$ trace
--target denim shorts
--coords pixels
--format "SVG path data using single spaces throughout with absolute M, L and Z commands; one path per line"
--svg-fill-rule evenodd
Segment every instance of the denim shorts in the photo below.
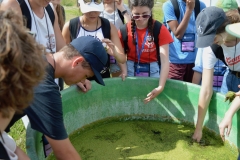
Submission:
M 150 77 L 154 77 L 159 78 L 160 74 L 160 68 L 158 62 L 151 62 L 150 65 Z M 127 62 L 127 69 L 128 77 L 134 77 L 134 70 L 135 72 L 134 66 L 134 62 L 129 60 Z
M 110 64 L 110 73 L 115 73 L 121 71 L 120 66 L 119 68 L 118 64 Z
M 221 91 L 222 94 L 226 94 L 229 91 L 238 92 L 239 90 L 238 86 L 240 83 L 240 78 L 239 78 L 235 75 L 230 72 L 228 68 L 226 72 L 225 72 L 222 84 Z

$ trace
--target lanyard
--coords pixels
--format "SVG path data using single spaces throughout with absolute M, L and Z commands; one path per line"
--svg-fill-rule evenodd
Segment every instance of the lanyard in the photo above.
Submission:
M 143 41 L 141 50 L 139 52 L 138 38 L 137 30 L 135 33 L 136 39 L 137 39 L 136 44 L 136 50 L 138 58 L 138 66 L 139 64 L 141 55 L 144 48 L 144 44 L 145 45 L 148 33 L 148 30 L 147 30 L 144 37 L 144 41 Z

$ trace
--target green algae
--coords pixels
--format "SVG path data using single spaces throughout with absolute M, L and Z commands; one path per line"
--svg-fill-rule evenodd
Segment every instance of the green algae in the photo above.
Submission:
M 134 120 L 122 121 L 116 118 L 99 121 L 81 128 L 70 135 L 69 138 L 83 160 L 114 160 L 121 159 L 125 160 L 132 159 L 145 159 L 182 160 L 226 160 L 237 159 L 237 149 L 228 143 L 223 143 L 220 137 L 212 131 L 205 129 L 203 134 L 204 136 L 202 141 L 200 144 L 192 141 L 191 137 L 193 133 L 194 129 L 192 125 L 187 123 L 181 124 L 153 121 Z M 54 155 L 50 155 L 48 159 L 49 160 L 55 159 Z

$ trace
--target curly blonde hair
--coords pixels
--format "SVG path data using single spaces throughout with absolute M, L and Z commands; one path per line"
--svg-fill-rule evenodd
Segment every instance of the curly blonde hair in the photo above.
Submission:
M 5 11 L 0 11 L 0 111 L 4 119 L 9 117 L 10 110 L 14 109 L 16 112 L 20 112 L 29 105 L 33 97 L 33 89 L 44 77 L 45 73 L 46 61 L 44 58 L 45 49 L 41 45 L 37 44 L 33 37 L 29 34 L 27 29 L 22 24 L 22 20 L 15 12 L 11 10 Z

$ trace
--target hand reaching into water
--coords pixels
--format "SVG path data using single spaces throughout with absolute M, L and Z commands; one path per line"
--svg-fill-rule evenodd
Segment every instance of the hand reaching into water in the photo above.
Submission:
M 225 141 L 225 132 L 228 137 L 229 135 L 231 130 L 232 124 L 232 116 L 226 114 L 224 118 L 220 124 L 219 125 L 219 129 L 220 135 L 223 141 Z M 226 133 L 225 131 L 226 128 Z
M 158 87 L 154 89 L 149 93 L 147 94 L 147 98 L 144 99 L 144 102 L 145 104 L 149 102 L 156 97 L 163 91 L 163 87 L 161 86 Z
M 202 138 L 202 129 L 198 130 L 199 129 L 195 129 L 194 133 L 192 137 L 193 140 L 197 142 L 201 142 L 200 141 Z

